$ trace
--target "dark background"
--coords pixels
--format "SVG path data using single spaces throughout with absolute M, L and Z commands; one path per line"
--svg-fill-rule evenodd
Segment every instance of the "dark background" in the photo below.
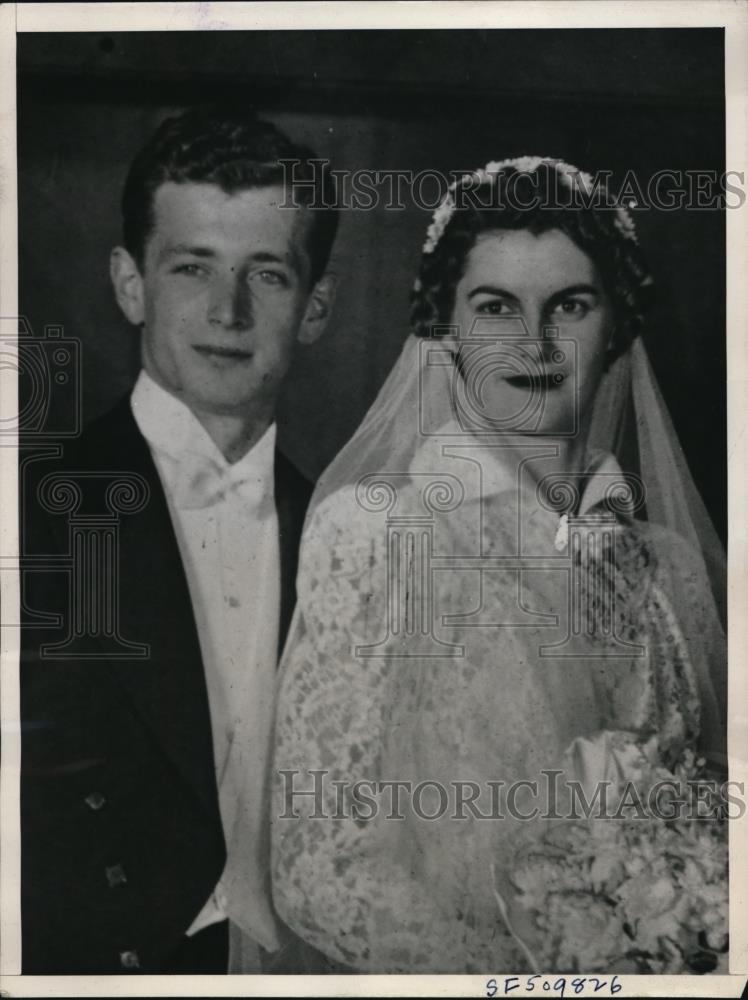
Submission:
M 611 169 L 619 179 L 631 168 L 645 179 L 659 169 L 724 171 L 724 70 L 722 29 L 472 30 L 318 31 L 28 34 L 18 36 L 18 130 L 21 311 L 39 337 L 46 324 L 63 324 L 66 335 L 81 340 L 83 419 L 95 418 L 131 387 L 138 368 L 137 333 L 120 317 L 108 286 L 109 249 L 120 240 L 119 196 L 129 161 L 164 115 L 195 101 L 241 98 L 341 169 L 472 169 L 494 159 L 527 154 L 558 156 L 586 170 Z M 335 318 L 321 343 L 301 351 L 290 378 L 279 424 L 286 450 L 306 473 L 316 475 L 354 430 L 392 364 L 408 331 L 408 297 L 429 215 L 410 204 L 404 211 L 345 212 L 333 263 L 340 282 Z M 636 211 L 634 216 L 661 295 L 645 336 L 648 349 L 697 483 L 722 535 L 726 531 L 726 482 L 724 218 L 720 211 Z

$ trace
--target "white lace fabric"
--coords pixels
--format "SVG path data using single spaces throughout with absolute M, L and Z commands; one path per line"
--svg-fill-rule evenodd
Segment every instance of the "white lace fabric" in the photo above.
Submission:
M 517 840 L 527 836 L 528 823 L 514 818 L 455 818 L 455 783 L 473 782 L 480 791 L 479 812 L 492 812 L 491 782 L 543 781 L 543 771 L 559 768 L 574 740 L 621 729 L 648 738 L 655 733 L 665 762 L 692 745 L 717 755 L 725 751 L 718 701 L 725 662 L 724 641 L 702 545 L 715 554 L 712 535 L 695 527 L 705 511 L 688 509 L 689 491 L 670 475 L 667 504 L 658 502 L 658 482 L 647 495 L 648 522 L 624 515 L 585 522 L 588 537 L 605 531 L 614 549 L 589 544 L 573 558 L 556 547 L 559 517 L 519 484 L 503 439 L 455 437 L 437 441 L 422 428 L 447 426 L 451 419 L 447 371 L 441 388 L 420 366 L 420 346 L 411 338 L 380 396 L 356 435 L 322 479 L 308 517 L 301 550 L 297 610 L 281 666 L 273 779 L 273 894 L 279 914 L 299 935 L 336 960 L 366 972 L 479 972 L 499 966 L 522 971 L 527 961 L 499 915 L 493 888 L 510 897 L 511 862 Z M 390 795 L 380 799 L 377 816 L 366 821 L 351 810 L 355 782 L 437 782 L 453 796 L 441 819 L 423 819 L 402 796 L 403 819 L 388 818 Z M 594 446 L 612 453 L 631 379 L 652 377 L 639 344 L 603 382 L 605 413 L 597 418 Z M 673 445 L 650 393 L 634 424 L 671 453 Z M 688 515 L 693 537 L 685 538 L 652 514 L 665 509 Z M 288 815 L 289 773 L 296 789 L 312 789 L 315 771 L 323 773 L 320 801 L 306 795 L 292 799 L 297 820 Z M 593 611 L 597 626 L 573 630 L 570 618 L 576 606 Z M 487 447 L 507 476 L 483 477 Z M 439 794 L 433 786 L 421 802 L 425 813 L 439 812 Z M 682 474 L 684 466 L 658 453 L 658 461 Z M 640 476 L 649 487 L 646 455 L 640 450 Z M 524 812 L 543 801 L 517 798 Z M 569 579 L 576 580 L 576 604 L 569 603 Z M 432 572 L 422 575 L 424 544 Z

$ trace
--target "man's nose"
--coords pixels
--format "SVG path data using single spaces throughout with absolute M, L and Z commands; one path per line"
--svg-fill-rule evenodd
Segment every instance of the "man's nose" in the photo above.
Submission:
M 252 323 L 252 309 L 250 289 L 245 277 L 233 271 L 229 276 L 215 281 L 211 290 L 211 294 L 208 317 L 211 324 L 219 325 L 227 329 L 247 329 Z

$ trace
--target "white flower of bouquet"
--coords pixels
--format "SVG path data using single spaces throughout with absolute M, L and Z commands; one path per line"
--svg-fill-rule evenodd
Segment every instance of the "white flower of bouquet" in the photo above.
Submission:
M 520 846 L 510 878 L 518 893 L 511 909 L 522 929 L 522 938 L 511 929 L 536 972 L 556 972 L 660 974 L 727 972 L 728 870 L 727 820 L 720 808 L 714 809 L 701 800 L 697 810 L 678 810 L 675 790 L 695 786 L 703 777 L 702 763 L 688 750 L 671 772 L 657 763 L 656 740 L 642 747 L 620 739 L 624 734 L 606 733 L 575 747 L 572 756 L 583 762 L 580 786 L 592 794 L 592 777 L 609 776 L 607 808 L 575 818 L 552 821 L 544 835 Z M 653 788 L 671 792 L 671 797 L 659 795 L 655 806 L 651 793 Z M 509 923 L 505 901 L 496 893 L 502 917 Z

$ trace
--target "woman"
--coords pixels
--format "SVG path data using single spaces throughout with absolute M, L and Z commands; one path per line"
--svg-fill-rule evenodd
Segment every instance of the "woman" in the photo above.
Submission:
M 274 897 L 279 913 L 302 937 L 340 963 L 368 972 L 472 972 L 533 966 L 512 877 L 519 850 L 557 815 L 564 795 L 550 803 L 551 785 L 580 777 L 625 772 L 631 748 L 647 747 L 659 766 L 674 767 L 689 747 L 724 763 L 724 638 L 718 612 L 724 582 L 719 544 L 683 462 L 639 337 L 651 284 L 627 210 L 595 201 L 590 177 L 559 161 L 528 157 L 490 165 L 453 185 L 429 228 L 412 299 L 413 334 L 365 421 L 318 485 L 302 542 L 296 618 L 283 659 L 277 721 L 273 847 Z

